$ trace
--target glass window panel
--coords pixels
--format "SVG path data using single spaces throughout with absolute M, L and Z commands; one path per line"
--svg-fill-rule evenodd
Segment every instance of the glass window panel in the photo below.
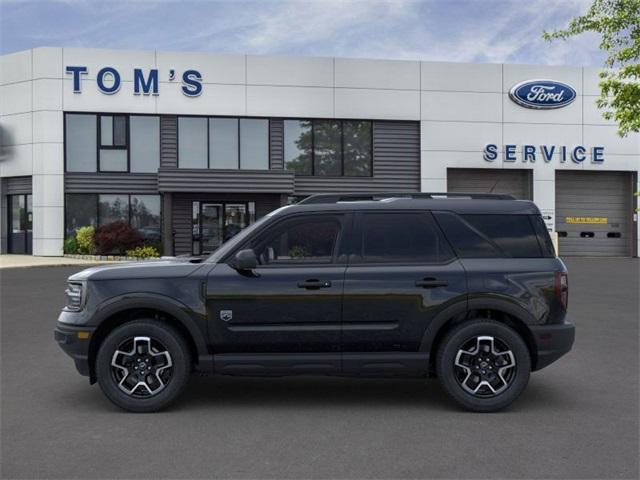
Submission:
M 180 168 L 208 168 L 207 149 L 207 119 L 194 117 L 178 117 L 178 163 Z
M 294 171 L 296 174 L 305 175 L 312 175 L 312 134 L 311 121 L 305 120 L 300 121 L 296 120 L 284 120 L 284 151 L 285 169 Z
M 32 207 L 32 195 L 27 193 L 26 198 L 27 205 L 26 210 L 26 230 L 30 232 L 32 231 L 33 210 Z
M 302 217 L 296 218 L 274 227 L 258 240 L 257 244 L 254 248 L 261 264 L 320 263 L 328 263 L 332 261 L 334 251 L 341 226 L 340 218 L 330 215 L 315 215 L 310 217 Z
M 127 149 L 100 149 L 100 170 L 108 172 L 120 172 L 127 171 Z
M 201 255 L 200 242 L 200 202 L 194 201 L 192 204 L 192 253 L 195 255 Z
M 25 208 L 24 195 L 10 195 L 11 201 L 11 229 L 12 233 L 18 233 L 24 230 L 23 225 L 23 221 L 25 214 Z
M 246 204 L 225 204 L 225 217 L 224 240 L 225 242 L 237 234 L 249 224 L 247 213 L 247 208 Z
M 210 168 L 231 169 L 238 169 L 238 119 L 234 118 L 209 118 Z
M 100 126 L 101 146 L 113 146 L 113 116 L 100 116 Z
M 515 258 L 537 258 L 542 256 L 542 254 L 537 236 L 528 215 L 489 215 L 482 214 L 478 215 L 463 215 L 464 220 L 495 243 L 507 256 Z
M 113 121 L 113 145 L 125 147 L 127 144 L 126 140 L 127 136 L 126 120 L 126 116 L 114 116 Z
M 139 232 L 148 245 L 160 246 L 161 242 L 161 199 L 159 195 L 131 195 L 130 201 L 131 203 L 131 226 Z
M 73 114 L 66 114 L 65 119 L 65 135 L 66 169 L 70 172 L 96 172 L 97 168 L 97 121 L 95 115 Z
M 240 167 L 243 169 L 269 169 L 269 139 L 268 128 L 269 122 L 265 119 L 240 119 L 240 150 L 241 154 Z
M 156 173 L 159 167 L 160 153 L 160 122 L 159 117 L 153 116 L 130 116 L 130 152 L 131 172 L 141 172 Z
M 505 256 L 500 252 L 489 242 L 487 238 L 477 231 L 472 228 L 469 224 L 463 221 L 461 217 L 456 214 L 447 212 L 439 212 L 434 214 L 440 226 L 451 243 L 459 257 L 466 258 L 500 258 Z
M 431 216 L 423 213 L 382 213 L 378 214 L 364 214 L 363 219 L 362 257 L 364 262 L 375 263 L 391 262 L 400 263 L 424 263 L 441 262 L 450 259 L 453 255 L 449 247 L 438 231 Z
M 341 125 L 339 121 L 315 121 L 313 124 L 315 166 L 314 171 L 315 175 L 326 176 L 341 176 L 341 159 L 342 155 L 341 148 Z
M 120 220 L 129 221 L 129 199 L 127 195 L 99 195 L 99 221 L 100 225 L 105 225 Z
M 344 145 L 344 176 L 371 176 L 371 171 L 372 140 L 371 135 L 371 122 L 367 121 L 346 121 L 343 123 Z
M 67 236 L 73 235 L 78 228 L 86 226 L 96 226 L 97 222 L 97 218 L 98 202 L 97 195 L 93 194 L 69 194 L 65 196 L 65 223 Z

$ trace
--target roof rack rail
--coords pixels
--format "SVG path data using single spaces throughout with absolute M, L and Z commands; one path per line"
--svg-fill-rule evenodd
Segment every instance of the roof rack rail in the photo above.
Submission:
M 516 200 L 513 196 L 503 194 L 481 193 L 424 192 L 389 192 L 375 193 L 356 193 L 334 194 L 314 194 L 298 202 L 298 204 L 328 204 L 342 202 L 371 201 L 377 201 L 395 198 L 420 199 L 474 199 L 497 200 Z

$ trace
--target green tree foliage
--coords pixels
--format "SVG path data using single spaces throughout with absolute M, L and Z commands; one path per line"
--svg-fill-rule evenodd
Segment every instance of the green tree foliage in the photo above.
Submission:
M 604 118 L 617 121 L 618 132 L 621 136 L 640 131 L 640 0 L 595 0 L 586 13 L 571 20 L 566 28 L 551 32 L 544 32 L 543 36 L 546 40 L 565 39 L 587 32 L 594 32 L 601 35 L 600 49 L 607 52 L 605 67 L 600 74 L 601 95 L 597 102 L 598 107 L 603 110 Z

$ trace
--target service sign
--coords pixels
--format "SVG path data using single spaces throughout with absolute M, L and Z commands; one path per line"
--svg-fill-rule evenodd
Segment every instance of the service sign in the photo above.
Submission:
M 561 108 L 567 106 L 575 100 L 577 95 L 575 90 L 570 86 L 564 83 L 552 80 L 543 79 L 525 81 L 517 84 L 512 87 L 509 93 L 510 98 L 516 103 L 527 108 L 547 110 Z

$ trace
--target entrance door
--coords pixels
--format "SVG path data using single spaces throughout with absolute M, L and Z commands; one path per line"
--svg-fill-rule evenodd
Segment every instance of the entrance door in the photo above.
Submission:
M 200 218 L 201 222 L 200 229 L 202 254 L 207 254 L 213 252 L 220 246 L 223 241 L 223 223 L 222 206 L 221 204 L 203 203 L 201 207 L 201 214 Z
M 9 213 L 8 217 L 9 225 L 8 252 L 15 254 L 32 254 L 32 194 L 21 194 L 19 195 L 8 195 L 8 202 Z

